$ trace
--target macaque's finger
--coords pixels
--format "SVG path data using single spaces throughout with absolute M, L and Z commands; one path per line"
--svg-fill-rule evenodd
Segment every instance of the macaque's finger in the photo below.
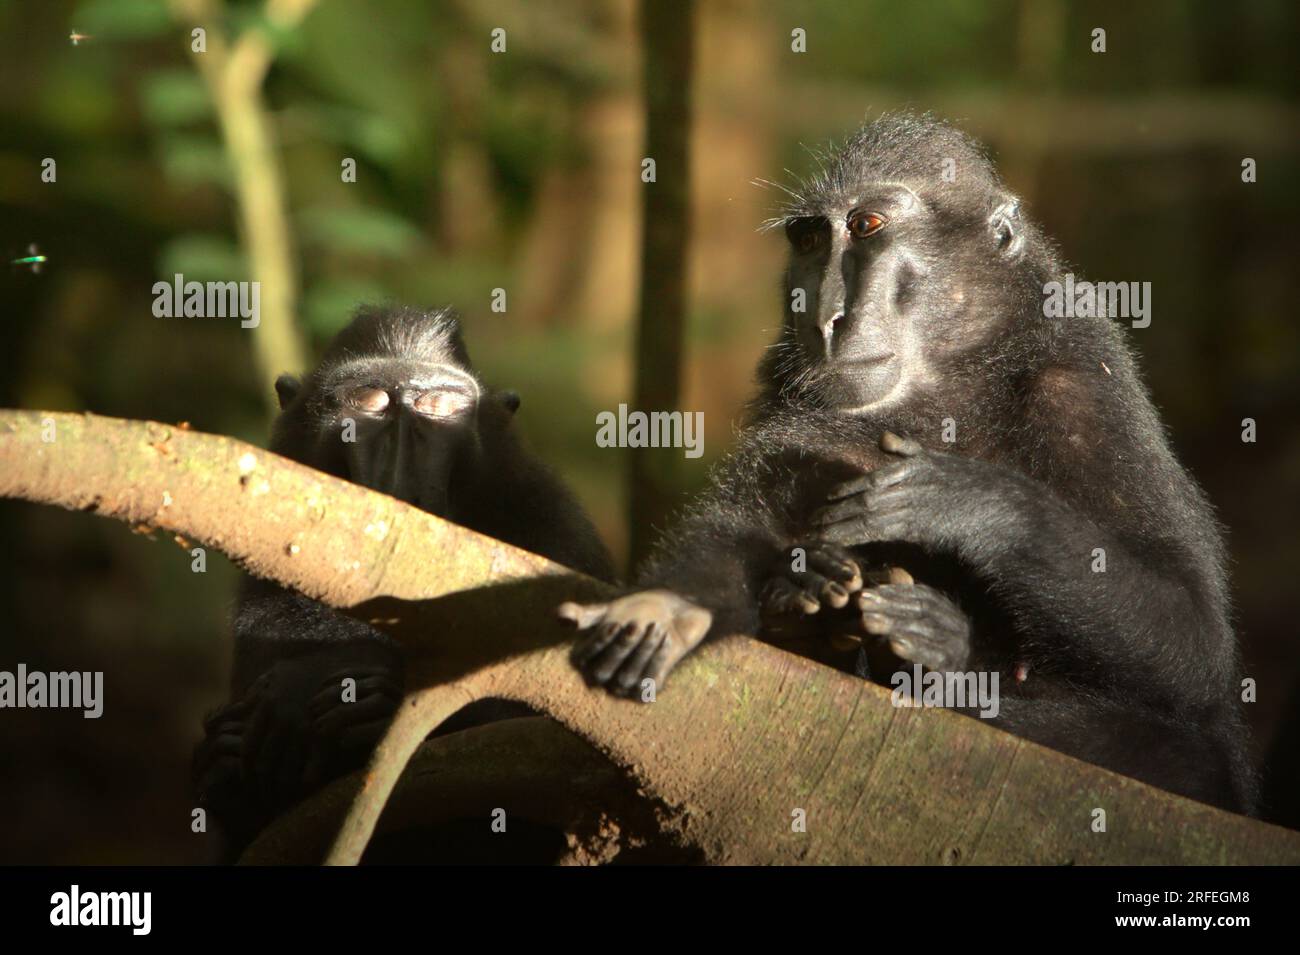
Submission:
M 791 573 L 788 578 L 802 593 L 804 597 L 803 605 L 806 613 L 817 613 L 823 604 L 833 608 L 839 608 L 847 605 L 850 595 L 849 590 L 839 583 L 813 571 Z
M 892 633 L 895 623 L 892 617 L 885 613 L 864 611 L 862 615 L 862 626 L 866 633 L 876 636 L 882 636 Z
M 894 539 L 893 531 L 897 522 L 886 523 L 871 517 L 852 517 L 820 528 L 819 533 L 822 540 L 847 546 L 860 546 L 865 544 Z
M 820 601 L 836 609 L 843 607 L 848 604 L 850 595 L 848 590 L 838 582 L 820 577 L 817 592 Z
M 617 637 L 589 667 L 589 672 L 593 680 L 600 684 L 606 684 L 645 638 L 650 628 L 638 622 L 629 622 L 619 629 Z
M 272 806 L 279 801 L 279 778 L 283 775 L 296 775 L 300 770 L 303 754 L 295 751 L 298 743 L 291 728 L 286 723 L 276 723 L 270 729 L 252 756 L 250 775 L 265 803 Z
M 561 619 L 571 623 L 579 630 L 586 630 L 601 620 L 607 612 L 610 605 L 606 603 L 580 604 L 572 601 L 561 604 L 557 609 L 557 615 Z
M 705 638 L 712 623 L 713 615 L 702 607 L 692 606 L 687 610 L 677 614 L 673 622 L 674 627 L 682 639 L 682 644 L 678 659 Z
M 649 660 L 667 638 L 667 632 L 659 623 L 653 623 L 649 628 L 638 645 L 622 664 L 614 678 L 614 684 L 623 695 L 633 694 L 638 687 Z
M 644 671 L 645 677 L 653 681 L 656 694 L 663 690 L 669 673 L 681 658 L 682 654 L 675 649 L 670 638 L 661 643 L 657 651 L 653 654 Z
M 787 577 L 775 577 L 767 583 L 760 598 L 760 605 L 763 616 L 770 618 L 792 615 L 815 615 L 820 609 L 819 601 L 793 582 Z
M 243 722 L 251 712 L 252 706 L 252 699 L 247 696 L 236 702 L 221 706 L 207 714 L 204 718 L 204 726 L 205 732 L 211 732 L 216 725 L 223 722 Z
M 858 596 L 858 605 L 865 612 L 886 613 L 895 618 L 917 618 L 929 612 L 929 608 L 921 599 L 903 592 L 895 592 L 882 588 L 863 590 Z
M 579 667 L 584 667 L 592 660 L 602 653 L 617 637 L 624 625 L 620 620 L 606 620 L 588 636 L 576 644 L 571 654 L 572 661 Z
M 864 643 L 861 635 L 845 630 L 837 630 L 828 634 L 827 639 L 833 650 L 844 652 L 859 647 Z
M 909 638 L 901 636 L 894 636 L 889 641 L 889 646 L 894 655 L 904 660 L 912 660 L 915 653 L 915 649 L 912 642 Z
M 394 702 L 382 696 L 367 696 L 350 703 L 339 702 L 335 706 L 314 720 L 313 728 L 316 733 L 326 736 L 339 734 L 345 727 L 361 722 L 369 722 L 386 714 L 391 716 L 397 707 Z
M 376 697 L 388 700 L 395 704 L 401 699 L 402 693 L 396 682 L 384 675 L 357 679 L 355 690 L 355 702 L 370 697 Z M 330 710 L 336 705 L 342 703 L 343 681 L 349 676 L 341 676 L 336 680 L 327 681 L 323 687 L 311 700 L 308 705 L 308 713 L 311 718 L 319 717 Z
M 199 773 L 195 787 L 203 802 L 209 802 L 218 789 L 225 787 L 237 787 L 240 779 L 240 758 L 236 755 L 223 755 L 206 763 Z
M 866 500 L 859 496 L 840 499 L 832 504 L 820 508 L 811 515 L 810 522 L 812 526 L 823 530 L 827 527 L 841 522 L 859 519 L 869 510 Z
M 872 474 L 868 473 L 833 486 L 827 493 L 826 497 L 827 501 L 836 501 L 855 496 L 872 489 L 874 485 Z
M 877 567 L 864 574 L 864 583 L 866 587 L 876 587 L 884 585 L 900 585 L 913 584 L 914 580 L 909 572 L 900 567 L 892 566 L 888 567 Z
M 923 453 L 923 449 L 919 443 L 912 439 L 902 437 L 891 431 L 885 431 L 881 438 L 880 447 L 888 453 L 908 457 L 912 457 Z
M 827 579 L 833 581 L 849 592 L 856 591 L 862 587 L 862 574 L 857 561 L 852 558 L 847 550 L 827 545 L 822 545 L 808 551 L 808 559 L 810 567 Z
M 582 630 L 588 629 L 601 621 L 609 611 L 610 603 L 600 603 L 582 604 L 570 601 L 562 604 L 557 608 L 557 615 L 562 619 L 574 625 L 577 629 Z

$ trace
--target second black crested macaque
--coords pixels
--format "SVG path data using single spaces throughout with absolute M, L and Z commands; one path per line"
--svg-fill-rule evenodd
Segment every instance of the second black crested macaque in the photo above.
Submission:
M 897 666 L 999 673 L 999 726 L 1038 742 L 1201 801 L 1250 812 L 1256 787 L 1240 700 L 1240 663 L 1232 629 L 1222 535 L 1204 495 L 1175 458 L 1119 325 L 1108 317 L 1044 318 L 1045 284 L 1063 279 L 1064 269 L 1050 241 L 1024 216 L 979 146 L 952 127 L 924 116 L 896 115 L 873 121 L 830 157 L 779 220 L 789 242 L 784 326 L 759 369 L 759 389 L 735 448 L 636 576 L 637 591 L 610 603 L 562 606 L 561 613 L 584 631 L 573 657 L 590 681 L 629 696 L 663 680 L 682 657 L 710 636 L 791 632 L 810 620 L 864 648 L 843 661 L 844 668 L 882 680 Z
M 301 381 L 285 374 L 275 384 L 282 410 L 275 423 L 269 449 L 303 463 L 403 500 L 422 509 L 606 581 L 615 580 L 611 558 L 576 498 L 520 441 L 512 422 L 521 402 L 516 393 L 489 389 L 473 371 L 454 313 L 401 307 L 363 307 L 328 347 L 318 368 Z M 235 645 L 231 702 L 211 715 L 195 758 L 195 781 L 202 803 L 213 809 L 233 845 L 242 845 L 276 814 L 329 779 L 359 766 L 381 737 L 403 695 L 402 660 L 394 641 L 364 623 L 272 583 L 246 576 L 242 584 L 234 621 Z M 355 680 L 355 699 L 343 699 L 346 679 Z

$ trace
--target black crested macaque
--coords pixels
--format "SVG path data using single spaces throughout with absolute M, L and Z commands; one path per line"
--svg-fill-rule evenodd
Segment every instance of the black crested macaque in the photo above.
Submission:
M 404 307 L 362 307 L 329 346 L 318 368 L 301 382 L 285 374 L 275 384 L 282 410 L 273 427 L 271 451 L 401 499 L 421 508 L 608 582 L 614 579 L 612 562 L 590 521 L 570 491 L 521 444 L 512 424 L 519 396 L 487 388 L 474 373 L 453 312 Z M 210 716 L 195 758 L 195 786 L 235 846 L 242 845 L 279 811 L 329 779 L 359 766 L 380 738 L 402 697 L 402 661 L 395 642 L 366 624 L 272 583 L 246 576 L 233 622 L 236 642 L 231 702 Z M 355 679 L 355 701 L 343 702 L 343 679 Z
M 865 644 L 926 668 L 1000 673 L 1000 726 L 1025 737 L 1189 797 L 1249 813 L 1257 788 L 1238 696 L 1240 675 L 1220 530 L 1201 491 L 1175 459 L 1120 328 L 1109 318 L 1044 318 L 1044 285 L 1063 278 L 1064 268 L 1049 240 L 1023 216 L 978 143 L 930 116 L 890 115 L 869 124 L 829 158 L 780 219 L 790 243 L 784 327 L 759 368 L 759 390 L 733 452 L 635 577 L 640 591 L 606 604 L 564 605 L 559 612 L 588 633 L 575 645 L 574 660 L 592 682 L 630 694 L 647 678 L 659 685 L 682 657 L 711 634 L 758 633 L 765 622 L 812 613 L 842 628 L 846 609 Z M 861 653 L 851 666 L 861 675 L 885 676 Z

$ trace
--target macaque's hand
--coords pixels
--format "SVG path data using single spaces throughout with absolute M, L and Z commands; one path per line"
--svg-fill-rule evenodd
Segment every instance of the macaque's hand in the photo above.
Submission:
M 815 615 L 825 607 L 837 609 L 847 606 L 851 598 L 863 586 L 863 577 L 858 564 L 848 549 L 831 543 L 811 542 L 792 549 L 791 555 L 783 554 L 776 563 L 759 597 L 763 620 Z M 801 560 L 794 559 L 793 551 L 802 551 Z
M 964 670 L 970 659 L 972 630 L 971 621 L 958 605 L 944 593 L 928 585 L 910 582 L 887 584 L 862 590 L 856 599 L 863 631 L 875 638 L 886 640 L 893 654 L 903 660 L 919 664 L 928 669 L 943 672 Z
M 603 686 L 614 694 L 627 696 L 636 693 L 644 679 L 652 680 L 657 691 L 662 688 L 667 675 L 683 657 L 703 641 L 712 624 L 712 613 L 669 590 L 651 590 L 636 593 L 605 603 L 586 604 L 566 603 L 557 608 L 559 616 L 587 633 L 574 647 L 572 660 L 592 684 Z

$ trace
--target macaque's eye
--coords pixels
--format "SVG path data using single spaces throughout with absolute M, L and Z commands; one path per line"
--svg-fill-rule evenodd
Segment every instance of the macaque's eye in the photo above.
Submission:
M 828 231 L 826 218 L 813 216 L 815 217 L 802 217 L 789 220 L 786 225 L 787 237 L 793 250 L 799 254 L 809 254 L 820 248 L 827 237 Z
M 463 392 L 450 390 L 436 390 L 422 393 L 413 403 L 413 407 L 416 412 L 429 417 L 446 418 L 458 416 L 468 411 L 474 403 L 473 397 Z
M 344 403 L 356 410 L 372 414 L 380 414 L 387 408 L 390 400 L 388 393 L 384 389 L 368 386 L 358 386 L 345 390 L 341 396 Z
M 847 222 L 847 228 L 853 238 L 858 239 L 865 238 L 878 232 L 886 225 L 887 220 L 877 213 L 863 211 L 851 214 Z

